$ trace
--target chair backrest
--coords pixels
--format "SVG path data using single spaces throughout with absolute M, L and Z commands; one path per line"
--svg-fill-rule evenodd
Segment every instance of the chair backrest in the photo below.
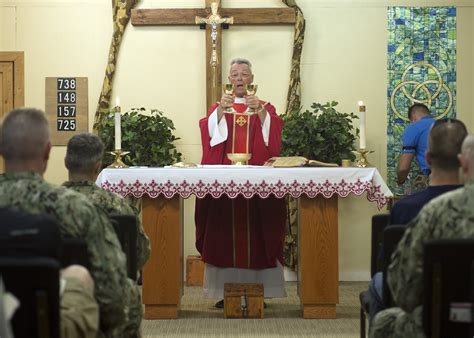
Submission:
M 383 268 L 382 249 L 383 230 L 386 228 L 389 223 L 390 219 L 390 214 L 386 213 L 384 214 L 377 214 L 372 217 L 371 238 L 371 276 L 373 277 L 376 272 L 382 271 Z
M 51 258 L 41 257 L 0 257 L 0 273 L 5 285 L 5 289 L 15 295 L 20 300 L 20 306 L 15 313 L 12 319 L 12 328 L 14 336 L 18 338 L 26 337 L 31 338 L 59 338 L 60 313 L 59 306 L 59 264 L 57 260 Z
M 423 328 L 427 337 L 474 337 L 474 329 L 473 317 L 474 309 L 474 239 L 449 239 L 444 240 L 429 241 L 424 247 L 423 286 L 424 290 L 423 311 Z M 469 311 L 471 316 L 471 323 L 450 321 L 451 303 L 470 303 Z
M 74 264 L 81 265 L 90 270 L 90 264 L 87 244 L 84 239 L 68 237 L 64 237 L 62 240 L 61 253 L 60 263 L 63 268 Z
M 40 214 L 34 215 L 13 209 L 1 208 L 0 211 L 0 256 L 44 256 L 59 259 L 61 238 L 58 223 L 50 217 L 44 214 Z
M 135 216 L 129 215 L 111 215 L 110 217 L 120 243 L 125 254 L 127 259 L 127 269 L 129 278 L 137 281 L 137 271 L 138 267 L 137 262 L 137 220 Z
M 406 225 L 391 225 L 387 226 L 383 232 L 383 248 L 384 252 L 383 257 L 383 292 L 382 290 L 384 303 L 387 307 L 391 307 L 395 305 L 394 301 L 387 283 L 387 273 L 388 267 L 391 262 L 391 257 L 397 246 L 399 242 L 402 238 L 406 229 Z

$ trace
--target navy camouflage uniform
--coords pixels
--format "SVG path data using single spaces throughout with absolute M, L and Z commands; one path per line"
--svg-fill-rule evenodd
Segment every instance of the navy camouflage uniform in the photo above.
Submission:
M 441 239 L 474 238 L 474 178 L 463 187 L 444 194 L 434 199 L 423 208 L 415 219 L 410 222 L 404 235 L 392 257 L 392 262 L 388 270 L 388 283 L 395 301 L 399 307 L 391 308 L 381 311 L 375 316 L 373 324 L 370 330 L 370 337 L 375 338 L 381 337 L 385 338 L 390 337 L 404 338 L 409 337 L 425 337 L 422 326 L 423 262 L 423 245 L 430 240 Z
M 127 278 L 126 267 L 126 259 L 106 213 L 95 206 L 83 195 L 64 187 L 56 187 L 46 182 L 39 174 L 28 172 L 6 173 L 0 177 L 0 207 L 12 208 L 33 214 L 45 213 L 57 220 L 60 226 L 61 235 L 71 237 L 84 239 L 87 243 L 90 263 L 90 271 L 95 283 L 95 297 L 100 307 L 100 334 L 106 337 L 138 337 L 139 333 L 142 313 L 139 291 L 134 282 Z
M 119 195 L 102 189 L 94 183 L 90 181 L 67 181 L 62 185 L 68 188 L 72 189 L 87 196 L 90 201 L 104 209 L 109 215 L 113 214 L 130 215 L 135 216 L 137 220 L 137 265 L 140 271 L 148 259 L 150 255 L 150 243 L 149 239 L 145 233 L 139 217 L 139 211 L 133 207 L 123 198 Z

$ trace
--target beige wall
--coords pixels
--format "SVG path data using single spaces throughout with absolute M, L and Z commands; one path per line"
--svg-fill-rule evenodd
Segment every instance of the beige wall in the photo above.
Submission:
M 366 102 L 368 118 L 367 131 L 367 146 L 376 151 L 368 159 L 386 176 L 386 85 L 387 5 L 458 5 L 458 117 L 464 120 L 472 132 L 474 124 L 472 97 L 474 93 L 474 74 L 472 64 L 474 53 L 474 4 L 469 0 L 449 1 L 445 0 L 429 1 L 298 0 L 299 4 L 306 16 L 307 26 L 302 65 L 303 103 L 306 109 L 315 101 L 337 100 L 342 111 L 356 111 L 356 102 L 361 99 Z M 0 51 L 23 50 L 25 54 L 26 105 L 44 108 L 45 76 L 86 76 L 89 80 L 90 127 L 101 87 L 112 30 L 110 0 L 0 0 Z M 197 122 L 205 113 L 205 83 L 204 32 L 195 27 L 135 27 L 129 26 L 125 35 L 118 64 L 114 94 L 119 96 L 124 110 L 136 106 L 162 109 L 174 122 L 180 139 L 178 145 L 188 161 L 199 161 L 201 154 Z M 281 113 L 285 108 L 293 33 L 292 27 L 233 27 L 224 33 L 223 64 L 236 56 L 244 56 L 253 60 L 260 96 L 273 102 Z M 370 217 L 378 210 L 362 196 L 340 200 L 339 234 L 340 238 L 340 279 L 368 279 L 370 247 Z M 46 177 L 48 181 L 59 184 L 67 178 L 63 163 L 64 147 L 54 147 Z M 139 7 L 203 7 L 204 0 L 143 0 Z M 194 200 L 186 202 L 185 255 L 194 253 L 194 227 L 192 215 Z M 226 7 L 280 7 L 280 0 L 224 0 Z

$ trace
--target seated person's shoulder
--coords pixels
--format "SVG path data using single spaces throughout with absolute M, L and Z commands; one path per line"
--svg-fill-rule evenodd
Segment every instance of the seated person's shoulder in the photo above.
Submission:
M 133 214 L 133 210 L 128 202 L 122 196 L 117 193 L 99 188 L 93 191 L 92 198 L 95 203 L 103 206 L 107 210 L 118 212 L 118 213 Z
M 444 215 L 449 214 L 453 207 L 466 207 L 462 201 L 462 197 L 464 192 L 464 188 L 460 188 L 450 191 L 446 192 L 430 200 L 422 209 L 423 215 L 435 216 L 435 217 Z
M 85 216 L 90 215 L 94 215 L 98 212 L 97 209 L 87 196 L 68 188 L 62 186 L 60 187 L 55 187 L 55 191 L 51 191 L 51 194 L 55 194 L 57 198 L 57 206 L 61 211 L 68 212 L 72 214 L 81 214 Z
M 463 196 L 465 193 L 465 189 L 462 187 L 446 192 L 432 199 L 430 202 L 433 208 L 444 206 L 445 206 L 454 202 L 455 203 L 459 201 L 463 198 Z

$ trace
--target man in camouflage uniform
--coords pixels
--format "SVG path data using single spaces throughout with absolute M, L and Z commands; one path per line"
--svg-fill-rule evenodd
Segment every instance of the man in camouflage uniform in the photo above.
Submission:
M 140 271 L 150 255 L 150 242 L 143 229 L 137 210 L 130 205 L 127 201 L 117 194 L 101 189 L 94 183 L 101 169 L 104 146 L 99 137 L 93 134 L 87 133 L 83 133 L 73 136 L 68 142 L 65 160 L 65 164 L 69 172 L 69 180 L 62 185 L 86 195 L 93 203 L 101 207 L 110 215 L 114 214 L 129 215 L 135 216 L 137 221 L 137 266 Z
M 465 186 L 456 190 L 448 192 L 433 200 L 423 208 L 416 218 L 408 224 L 408 228 L 392 257 L 392 262 L 388 270 L 388 283 L 396 303 L 400 307 L 390 308 L 380 312 L 375 318 L 370 331 L 370 336 L 375 338 L 380 337 L 424 337 L 422 324 L 423 252 L 423 245 L 430 240 L 457 238 L 474 238 L 474 135 L 468 135 L 464 141 L 459 159 L 461 163 Z
M 100 308 L 100 332 L 107 337 L 135 337 L 139 335 L 141 316 L 134 317 L 130 316 L 134 308 L 141 308 L 138 292 L 133 282 L 127 279 L 125 257 L 115 234 L 105 212 L 97 208 L 83 195 L 69 189 L 48 184 L 42 177 L 46 169 L 51 147 L 48 124 L 44 112 L 34 109 L 19 109 L 11 112 L 5 117 L 0 132 L 0 152 L 5 160 L 6 173 L 0 177 L 0 207 L 9 207 L 34 214 L 47 213 L 59 222 L 61 235 L 83 239 L 87 241 L 91 273 L 95 283 L 95 296 Z

